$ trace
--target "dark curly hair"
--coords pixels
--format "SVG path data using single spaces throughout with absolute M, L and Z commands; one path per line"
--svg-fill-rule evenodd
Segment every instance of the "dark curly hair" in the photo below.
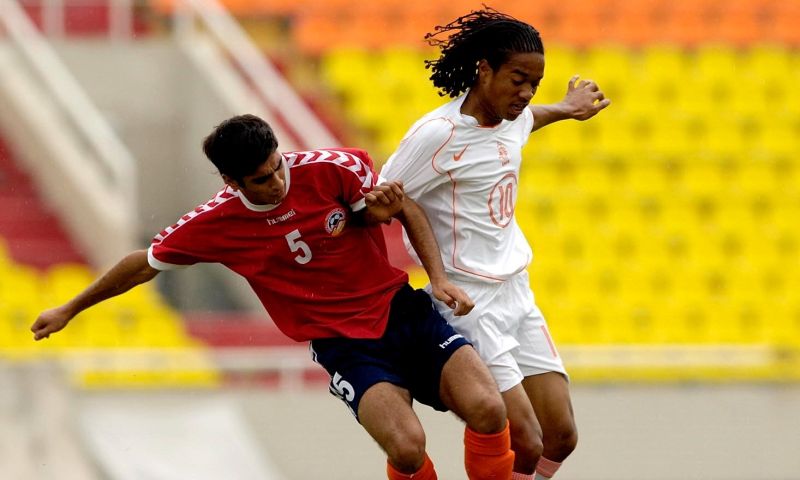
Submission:
M 278 142 L 269 124 L 255 115 L 247 114 L 229 118 L 216 127 L 203 141 L 203 151 L 211 162 L 216 166 L 220 173 L 229 177 L 239 183 L 243 183 L 243 177 L 251 175 L 259 168 L 278 147 Z
M 537 53 L 544 54 L 544 48 L 539 32 L 532 26 L 485 5 L 483 9 L 460 17 L 444 26 L 436 26 L 434 32 L 426 34 L 425 39 L 429 45 L 439 48 L 441 52 L 439 59 L 425 61 L 425 66 L 432 71 L 430 78 L 443 96 L 456 97 L 473 85 L 477 77 L 477 64 L 482 59 L 486 59 L 493 70 L 497 70 L 514 53 Z

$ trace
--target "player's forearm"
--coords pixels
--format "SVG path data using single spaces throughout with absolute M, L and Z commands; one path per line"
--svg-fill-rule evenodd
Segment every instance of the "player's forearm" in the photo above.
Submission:
M 121 260 L 108 271 L 96 280 L 83 291 L 63 306 L 72 317 L 86 309 L 105 300 L 119 295 L 138 285 L 153 279 L 160 272 L 149 265 L 146 250 L 138 250 L 128 255 Z
M 432 283 L 436 283 L 446 280 L 446 275 L 439 247 L 428 219 L 422 208 L 407 196 L 404 201 L 402 212 L 397 217 L 403 225 L 413 248 L 417 254 Z
M 543 105 L 530 105 L 529 107 L 533 114 L 534 123 L 532 128 L 532 132 L 537 130 L 552 123 L 563 120 L 572 118 L 568 110 L 562 101 L 558 103 Z

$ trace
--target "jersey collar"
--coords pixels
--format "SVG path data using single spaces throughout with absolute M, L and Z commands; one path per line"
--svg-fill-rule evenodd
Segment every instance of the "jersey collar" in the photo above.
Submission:
M 459 117 L 464 124 L 471 127 L 476 127 L 484 129 L 495 129 L 505 124 L 507 120 L 501 118 L 501 122 L 496 125 L 492 126 L 481 126 L 477 118 L 467 114 L 462 113 L 461 110 L 463 104 L 466 98 L 470 91 L 469 87 L 461 96 L 454 100 L 455 104 L 456 112 L 458 113 Z
M 233 193 L 239 197 L 244 206 L 249 210 L 259 212 L 268 212 L 278 207 L 282 204 L 255 204 L 248 200 L 244 194 L 237 190 Z M 284 197 L 284 201 L 288 197 L 290 189 L 290 169 L 285 155 L 281 154 L 282 158 L 282 167 L 285 175 L 286 189 L 286 196 Z

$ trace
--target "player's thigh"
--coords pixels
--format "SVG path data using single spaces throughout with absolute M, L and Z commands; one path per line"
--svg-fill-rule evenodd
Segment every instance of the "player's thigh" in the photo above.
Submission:
M 557 372 L 549 372 L 541 374 L 528 376 L 523 380 L 522 384 L 544 432 L 570 432 L 574 434 L 575 428 L 574 414 L 569 389 L 569 383 L 564 374 Z
M 380 382 L 370 387 L 361 398 L 358 409 L 358 415 L 359 421 L 365 429 L 381 447 L 391 455 L 399 448 L 412 448 L 420 446 L 424 449 L 425 439 L 423 427 L 412 408 L 412 399 L 408 390 L 387 382 Z
M 472 346 L 465 345 L 456 350 L 445 364 L 442 370 L 440 385 L 440 397 L 445 405 L 468 424 L 473 429 L 481 433 L 498 431 L 505 427 L 505 408 L 496 384 L 489 371 Z

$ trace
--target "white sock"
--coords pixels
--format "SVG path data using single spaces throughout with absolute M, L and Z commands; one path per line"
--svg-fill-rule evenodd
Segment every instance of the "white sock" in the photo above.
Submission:
M 544 457 L 540 457 L 536 467 L 536 472 L 534 480 L 550 480 L 555 474 L 561 465 L 561 462 L 555 462 Z

